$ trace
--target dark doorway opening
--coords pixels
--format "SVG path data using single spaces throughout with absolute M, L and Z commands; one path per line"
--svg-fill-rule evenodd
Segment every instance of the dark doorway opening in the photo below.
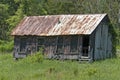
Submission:
M 87 34 L 85 37 L 84 35 L 82 41 L 83 39 L 82 43 L 83 41 L 82 48 L 82 56 L 87 57 L 88 57 L 89 49 L 89 36 Z

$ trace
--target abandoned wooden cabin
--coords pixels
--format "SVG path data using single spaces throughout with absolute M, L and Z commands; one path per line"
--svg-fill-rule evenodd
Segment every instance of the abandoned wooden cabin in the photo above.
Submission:
M 109 29 L 109 24 L 110 22 L 108 17 L 107 14 L 87 14 L 85 15 L 57 15 L 37 16 L 33 16 L 25 17 L 18 25 L 14 30 L 13 28 L 12 34 L 14 37 L 14 58 L 17 58 L 24 57 L 29 54 L 35 53 L 37 51 L 42 47 L 43 48 L 43 52 L 45 56 L 46 57 L 52 59 L 50 58 L 57 59 L 67 59 L 86 60 L 95 60 L 108 58 L 112 56 L 112 42 L 111 40 L 112 36 Z

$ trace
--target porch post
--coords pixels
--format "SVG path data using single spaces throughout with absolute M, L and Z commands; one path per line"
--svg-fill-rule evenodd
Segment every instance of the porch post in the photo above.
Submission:
M 79 36 L 78 39 L 78 46 L 79 58 L 80 59 L 82 55 L 82 36 Z

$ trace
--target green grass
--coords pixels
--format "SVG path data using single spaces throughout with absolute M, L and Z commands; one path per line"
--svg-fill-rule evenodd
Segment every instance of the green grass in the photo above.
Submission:
M 12 54 L 0 54 L 0 80 L 120 80 L 120 58 L 113 59 L 109 59 L 100 61 L 97 61 L 93 63 L 80 63 L 76 61 L 66 61 L 48 60 L 44 60 L 44 61 L 39 63 L 35 62 L 33 63 L 25 62 L 25 59 L 22 59 L 18 61 L 13 60 Z

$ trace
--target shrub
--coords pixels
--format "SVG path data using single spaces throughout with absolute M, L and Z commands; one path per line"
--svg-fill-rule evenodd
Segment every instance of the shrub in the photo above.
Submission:
M 44 59 L 42 54 L 39 50 L 39 52 L 37 52 L 34 54 L 33 54 L 31 58 L 32 62 L 43 62 L 43 58 Z
M 1 43 L 0 48 L 0 52 L 12 52 L 13 48 L 13 41 L 8 42 L 2 41 L 0 41 L 0 45 Z
M 38 62 L 40 62 L 38 63 L 43 62 L 44 58 L 44 57 L 41 50 L 37 52 L 27 56 L 25 59 L 23 59 L 25 62 L 32 63 Z

